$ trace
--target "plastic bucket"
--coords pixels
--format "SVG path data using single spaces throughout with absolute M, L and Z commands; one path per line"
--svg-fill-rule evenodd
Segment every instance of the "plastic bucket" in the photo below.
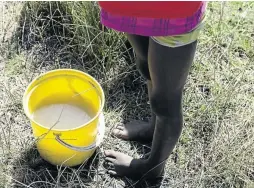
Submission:
M 91 157 L 95 150 L 102 140 L 104 133 L 104 118 L 102 112 L 105 100 L 103 91 L 99 83 L 91 76 L 83 72 L 71 69 L 57 69 L 59 70 L 50 71 L 39 76 L 30 83 L 25 91 L 23 98 L 23 106 L 25 113 L 30 120 L 33 132 L 36 139 L 37 148 L 42 158 L 54 165 L 73 166 L 81 164 L 90 157 Z M 44 106 L 54 104 L 60 104 L 72 104 L 89 110 L 92 115 L 92 119 L 88 122 L 75 128 L 65 129 L 55 129 L 53 125 L 43 125 L 33 119 L 33 115 L 34 111 Z

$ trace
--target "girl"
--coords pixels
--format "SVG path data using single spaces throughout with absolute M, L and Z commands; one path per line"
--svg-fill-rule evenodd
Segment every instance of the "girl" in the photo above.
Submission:
M 132 178 L 140 178 L 144 176 L 148 178 L 160 176 L 162 173 L 167 159 L 174 148 L 178 140 L 181 133 L 183 124 L 182 103 L 183 90 L 194 56 L 196 49 L 198 35 L 204 22 L 204 14 L 206 7 L 206 2 L 161 2 L 100 2 L 101 12 L 101 23 L 108 27 L 126 33 L 129 40 L 136 54 L 136 65 L 143 77 L 147 80 L 147 84 L 152 113 L 152 118 L 150 123 L 146 123 L 141 121 L 132 122 L 124 125 L 119 125 L 113 130 L 113 134 L 120 139 L 140 141 L 152 141 L 152 148 L 148 159 L 135 159 L 125 154 L 111 150 L 105 151 L 106 161 L 112 164 L 112 169 L 108 172 L 113 175 L 124 176 Z

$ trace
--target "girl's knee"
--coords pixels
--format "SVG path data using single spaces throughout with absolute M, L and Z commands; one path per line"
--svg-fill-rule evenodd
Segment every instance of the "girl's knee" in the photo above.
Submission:
M 181 92 L 177 93 L 169 93 L 161 91 L 162 92 L 152 92 L 151 98 L 150 101 L 152 110 L 157 116 L 174 117 L 182 116 L 182 94 Z

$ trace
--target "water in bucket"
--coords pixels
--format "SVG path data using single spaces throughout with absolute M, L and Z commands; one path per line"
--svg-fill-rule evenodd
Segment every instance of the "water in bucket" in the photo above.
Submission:
M 38 109 L 32 114 L 32 118 L 37 122 L 49 128 L 53 127 L 52 126 L 56 129 L 72 129 L 80 126 L 85 124 L 91 120 L 91 115 L 85 110 L 77 106 L 69 104 L 53 104 L 45 106 L 44 106 Z

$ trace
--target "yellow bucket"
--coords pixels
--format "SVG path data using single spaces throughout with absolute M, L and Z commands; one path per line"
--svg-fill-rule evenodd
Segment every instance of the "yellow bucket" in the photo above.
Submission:
M 73 166 L 81 164 L 92 156 L 96 148 L 100 143 L 104 134 L 104 120 L 102 112 L 105 100 L 103 91 L 99 83 L 89 75 L 80 71 L 69 69 L 60 69 L 58 70 L 50 71 L 35 78 L 28 86 L 23 97 L 23 106 L 25 113 L 30 120 L 34 135 L 37 141 L 37 148 L 42 158 L 54 165 Z M 92 115 L 92 119 L 84 125 L 70 129 L 55 129 L 54 126 L 46 126 L 36 122 L 33 118 L 34 111 L 44 106 L 52 104 L 66 103 L 88 108 Z

